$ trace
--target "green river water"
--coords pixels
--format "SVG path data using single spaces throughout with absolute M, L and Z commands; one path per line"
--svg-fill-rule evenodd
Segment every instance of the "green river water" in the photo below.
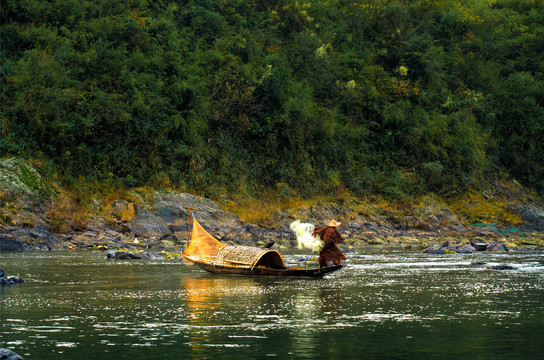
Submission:
M 12 349 L 26 359 L 261 359 L 269 358 L 296 359 L 544 359 L 544 253 L 479 253 L 472 255 L 430 255 L 413 252 L 383 254 L 371 253 L 348 259 L 347 267 L 322 279 L 296 279 L 220 276 L 207 273 L 195 267 L 185 267 L 179 260 L 133 261 L 109 261 L 103 252 L 53 252 L 49 253 L 0 253 L 0 265 L 8 275 L 17 275 L 26 279 L 24 284 L 0 289 L 0 347 Z M 472 265 L 471 261 L 483 261 L 490 265 L 506 263 L 515 266 L 517 270 L 498 271 Z M 294 263 L 295 256 L 285 256 L 288 262 Z

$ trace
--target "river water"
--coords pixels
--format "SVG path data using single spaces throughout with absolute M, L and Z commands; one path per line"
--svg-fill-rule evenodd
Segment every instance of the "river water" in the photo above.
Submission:
M 541 359 L 544 353 L 544 253 L 452 255 L 429 255 L 415 252 L 371 253 L 348 259 L 348 267 L 321 279 L 296 279 L 220 276 L 206 273 L 195 267 L 185 267 L 179 260 L 133 261 L 109 261 L 103 252 L 54 252 L 50 253 L 0 253 L 0 266 L 9 274 L 25 278 L 25 284 L 0 289 L 0 347 L 13 349 L 26 359 L 261 359 L 265 358 L 350 359 L 462 358 L 479 359 Z M 488 270 L 485 266 L 504 263 L 513 265 L 517 270 Z M 485 261 L 487 265 L 473 266 L 471 261 Z M 286 256 L 288 262 L 294 263 L 295 256 Z

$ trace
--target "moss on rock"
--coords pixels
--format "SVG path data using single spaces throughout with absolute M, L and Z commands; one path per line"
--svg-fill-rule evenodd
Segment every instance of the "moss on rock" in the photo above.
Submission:
M 51 194 L 51 190 L 38 171 L 32 166 L 20 158 L 7 158 L 0 161 L 0 189 L 7 197 L 24 196 L 32 198 L 48 198 Z

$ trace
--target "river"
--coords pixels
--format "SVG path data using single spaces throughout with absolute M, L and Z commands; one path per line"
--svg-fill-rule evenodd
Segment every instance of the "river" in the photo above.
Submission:
M 472 255 L 430 255 L 414 252 L 370 253 L 349 258 L 347 267 L 322 279 L 294 279 L 220 276 L 206 273 L 195 267 L 186 267 L 178 260 L 142 260 L 110 261 L 103 252 L 62 252 L 46 253 L 0 253 L 0 265 L 8 275 L 17 275 L 26 279 L 24 284 L 0 289 L 0 347 L 9 348 L 29 359 L 259 359 L 267 358 L 296 359 L 404 359 L 408 358 L 473 359 L 540 359 L 544 351 L 544 253 L 476 253 Z M 514 266 L 516 270 L 489 270 L 485 266 L 504 263 Z M 487 265 L 471 266 L 472 261 L 484 261 Z M 286 259 L 294 263 L 293 254 Z

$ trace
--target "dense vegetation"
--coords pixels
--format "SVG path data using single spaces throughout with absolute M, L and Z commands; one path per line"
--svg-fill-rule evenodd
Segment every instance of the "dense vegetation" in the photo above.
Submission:
M 36 159 L 66 181 L 111 181 L 127 185 L 175 186 L 209 192 L 274 190 L 283 195 L 308 195 L 343 189 L 359 194 L 380 193 L 395 199 L 430 192 L 450 193 L 468 186 L 487 172 L 508 174 L 543 192 L 544 186 L 544 2 L 539 0 L 373 0 L 369 1 L 337 0 L 60 0 L 1 0 L 0 156 L 15 155 Z

